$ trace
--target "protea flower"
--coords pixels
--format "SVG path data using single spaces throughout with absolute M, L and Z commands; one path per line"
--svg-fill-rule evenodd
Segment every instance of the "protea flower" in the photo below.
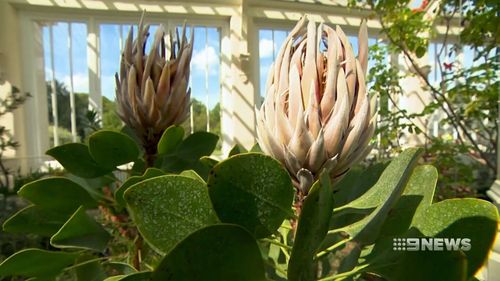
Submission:
M 359 34 L 359 48 L 358 59 L 354 54 L 353 49 L 340 26 L 335 29 L 323 24 L 317 25 L 304 17 L 297 24 L 288 36 L 268 74 L 265 100 L 258 114 L 258 140 L 263 151 L 281 161 L 290 173 L 297 188 L 306 195 L 310 186 L 324 168 L 330 173 L 331 179 L 335 182 L 370 151 L 369 143 L 374 131 L 374 111 L 367 93 L 365 79 L 368 54 L 366 21 L 362 24 Z
M 160 25 L 156 32 L 151 50 L 147 56 L 145 52 L 146 42 L 149 35 L 149 25 L 143 26 L 142 18 L 138 30 L 137 38 L 133 41 L 133 28 L 130 29 L 121 57 L 120 74 L 115 74 L 116 82 L 116 89 L 117 111 L 121 119 L 136 132 L 137 136 L 142 140 L 146 153 L 152 155 L 156 153 L 157 142 L 165 129 L 172 125 L 178 125 L 185 121 L 189 114 L 190 98 L 190 91 L 188 85 L 192 52 L 193 31 L 189 41 L 187 40 L 184 26 L 180 37 L 176 32 L 177 41 L 173 40 L 172 34 L 170 34 L 170 58 L 166 59 L 166 44 L 164 38 L 165 34 L 164 27 Z

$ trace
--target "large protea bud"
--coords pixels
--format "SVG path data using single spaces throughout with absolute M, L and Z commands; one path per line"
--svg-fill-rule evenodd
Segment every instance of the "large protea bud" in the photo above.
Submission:
M 142 18 L 138 30 L 137 38 L 133 41 L 133 29 L 131 28 L 125 43 L 121 59 L 120 74 L 116 74 L 116 89 L 117 111 L 121 119 L 136 132 L 137 136 L 142 140 L 146 153 L 151 155 L 156 153 L 156 145 L 164 130 L 172 125 L 178 125 L 184 122 L 189 115 L 190 97 L 190 89 L 188 89 L 192 51 L 193 31 L 189 41 L 187 40 L 184 26 L 180 37 L 176 32 L 176 41 L 170 33 L 170 56 L 167 60 L 167 46 L 165 42 L 165 32 L 163 26 L 159 26 L 154 37 L 148 56 L 145 52 L 147 39 L 149 35 L 149 25 L 143 26 Z
M 264 103 L 258 113 L 258 140 L 263 151 L 273 156 L 284 164 L 294 180 L 297 187 L 306 195 L 312 183 L 324 168 L 329 172 L 333 181 L 337 181 L 355 163 L 366 156 L 370 150 L 369 143 L 374 131 L 374 111 L 367 94 L 365 80 L 368 52 L 366 23 L 362 24 L 359 34 L 359 46 L 358 59 L 354 54 L 353 49 L 340 26 L 335 29 L 323 24 L 317 25 L 303 17 L 288 36 L 269 72 Z

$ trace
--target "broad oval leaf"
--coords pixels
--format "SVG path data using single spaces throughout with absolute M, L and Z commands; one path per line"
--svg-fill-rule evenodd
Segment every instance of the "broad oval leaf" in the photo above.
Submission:
M 34 205 L 30 205 L 14 214 L 14 215 L 7 219 L 3 225 L 3 230 L 10 233 L 35 234 L 46 236 L 51 236 L 59 230 L 62 225 L 66 222 L 70 215 L 68 214 L 52 210 L 48 210 Z
M 78 253 L 58 252 L 29 248 L 31 249 L 25 249 L 18 252 L 9 257 L 0 264 L 0 277 L 7 276 L 39 277 L 48 277 L 57 275 L 65 268 L 73 264 L 78 256 Z
M 139 156 L 139 148 L 133 139 L 126 135 L 118 132 L 105 130 L 101 130 L 92 134 L 89 138 L 89 152 L 93 159 L 100 165 L 109 169 L 113 169 L 117 166 L 135 161 Z
M 156 168 L 148 168 L 144 173 L 142 176 L 133 176 L 129 178 L 116 190 L 114 195 L 117 202 L 120 206 L 125 206 L 126 203 L 123 197 L 124 194 L 127 189 L 133 185 L 144 180 L 164 175 L 166 174 L 161 170 Z
M 413 225 L 422 234 L 427 237 L 434 237 L 470 239 L 471 249 L 463 252 L 467 259 L 467 278 L 472 277 L 485 261 L 494 242 L 498 229 L 498 209 L 491 203 L 484 200 L 469 198 L 463 199 L 450 199 L 431 205 L 422 216 L 419 216 Z
M 208 183 L 210 196 L 217 214 L 222 222 L 237 224 L 244 227 L 257 238 L 266 237 L 276 231 L 285 218 L 292 216 L 291 206 L 293 201 L 294 193 L 291 180 L 287 172 L 279 162 L 268 156 L 255 153 L 247 153 L 234 156 L 217 164 L 209 174 Z
M 52 177 L 39 180 L 26 184 L 19 190 L 18 195 L 30 201 L 34 204 L 48 210 L 58 211 L 64 213 L 73 213 L 78 207 L 82 205 L 86 208 L 93 208 L 97 206 L 97 203 L 84 188 L 69 179 L 62 177 Z
M 212 207 L 206 185 L 198 180 L 188 177 L 173 175 L 166 175 L 142 181 L 132 186 L 125 192 L 124 197 L 132 217 L 144 239 L 157 251 L 163 254 L 167 253 L 179 242 L 195 231 L 206 226 L 217 223 L 218 219 Z
M 86 213 L 84 207 L 80 207 L 60 229 L 60 230 L 51 237 L 50 242 L 52 246 L 59 248 L 80 248 L 93 250 L 99 252 L 103 252 L 106 248 L 108 242 L 111 238 L 110 234 L 98 223 Z
M 167 281 L 171 280 L 196 281 L 202 280 L 207 281 L 266 281 L 263 260 L 257 242 L 252 235 L 242 228 L 236 225 L 218 224 L 201 229 L 191 234 L 184 240 L 179 243 L 162 261 L 153 273 L 152 277 L 152 281 Z
M 173 125 L 166 129 L 163 133 L 159 141 L 157 146 L 157 150 L 158 154 L 169 154 L 174 152 L 181 143 L 183 139 L 185 133 L 183 128 L 181 126 L 177 126 Z
M 69 172 L 81 177 L 86 178 L 93 178 L 101 176 L 109 173 L 112 169 L 100 166 L 91 156 L 87 145 L 79 143 L 70 143 L 61 145 L 48 150 L 46 154 L 54 158 Z

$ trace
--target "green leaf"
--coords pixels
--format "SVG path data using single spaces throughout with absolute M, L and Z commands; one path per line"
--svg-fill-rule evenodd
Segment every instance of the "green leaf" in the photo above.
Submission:
M 204 180 L 193 170 L 185 170 L 178 175 L 183 176 L 195 179 L 200 181 L 201 183 L 206 184 Z
M 79 143 L 69 143 L 49 149 L 46 154 L 54 158 L 69 172 L 81 177 L 86 178 L 93 178 L 101 176 L 109 173 L 112 169 L 102 167 L 92 158 L 86 145 Z
M 128 188 L 135 184 L 145 180 L 148 179 L 164 175 L 166 174 L 161 170 L 156 168 L 148 168 L 144 173 L 142 176 L 133 176 L 129 178 L 116 190 L 114 195 L 115 197 L 116 202 L 121 206 L 125 206 L 126 204 L 125 199 L 124 201 L 123 195 Z
M 35 249 L 25 249 L 18 252 L 9 257 L 0 264 L 0 277 L 4 276 L 44 277 L 48 277 L 57 275 L 65 268 L 73 264 L 79 253 L 58 252 Z
M 362 209 L 375 208 L 370 214 L 359 221 L 339 229 L 349 234 L 352 239 L 365 244 L 371 244 L 378 238 L 382 225 L 392 207 L 400 197 L 413 170 L 422 151 L 422 149 L 412 148 L 406 150 L 393 160 L 384 171 L 375 185 L 359 198 L 343 206 L 342 209 L 350 208 L 357 209 Z
M 74 268 L 75 274 L 76 272 L 76 277 L 78 281 L 101 281 L 105 279 L 106 278 L 106 274 L 99 260 L 97 260 L 93 259 L 82 263 L 75 267 Z
M 320 176 L 319 180 L 315 182 L 306 198 L 305 198 L 298 222 L 296 234 L 288 268 L 288 277 L 290 281 L 305 281 L 314 280 L 315 272 L 313 259 L 328 231 L 329 223 L 333 207 L 333 188 L 327 173 L 323 172 Z
M 417 57 L 417 58 L 421 58 L 426 54 L 427 50 L 427 48 L 423 46 L 420 46 L 416 48 L 415 53 Z
M 498 209 L 491 203 L 483 200 L 468 198 L 466 199 L 449 199 L 432 205 L 427 209 L 423 215 L 418 217 L 413 226 L 423 235 L 427 237 L 462 238 L 467 238 L 471 239 L 471 249 L 464 252 L 467 259 L 467 278 L 471 278 L 484 263 L 493 244 L 498 230 Z
M 105 196 L 102 191 L 102 187 L 108 186 L 112 183 L 114 183 L 115 179 L 113 175 L 111 174 L 95 178 L 85 178 L 79 177 L 70 173 L 66 173 L 65 177 L 74 182 L 78 184 L 82 187 L 97 201 L 105 200 Z
M 157 147 L 158 153 L 159 154 L 169 154 L 174 152 L 181 143 L 183 139 L 185 133 L 183 128 L 181 126 L 177 126 L 173 125 L 166 129 L 161 137 Z
M 467 281 L 466 274 L 467 262 L 463 253 L 458 251 L 449 251 L 439 252 L 435 251 L 429 252 L 417 251 L 415 252 L 405 252 L 399 259 L 399 263 L 398 263 L 386 268 L 385 276 L 392 281 L 397 281 L 401 280 L 410 281 L 440 281 L 444 280 L 463 281 Z
M 212 133 L 206 132 L 195 132 L 187 137 L 181 144 L 177 150 L 176 149 L 176 154 L 182 158 L 199 159 L 204 156 L 208 156 L 212 153 L 215 148 L 219 138 L 219 136 Z
M 93 199 L 85 189 L 71 180 L 61 177 L 52 177 L 39 180 L 26 184 L 19 190 L 18 194 L 22 197 L 32 202 L 32 203 L 45 209 L 65 213 L 73 213 L 78 207 L 82 205 L 86 208 L 93 208 L 97 206 L 97 202 Z
M 122 275 L 128 275 L 134 273 L 138 272 L 137 271 L 133 266 L 125 262 L 106 261 L 102 263 L 104 267 L 106 272 L 111 272 L 116 273 Z
M 344 205 L 360 197 L 376 183 L 380 177 L 382 173 L 387 166 L 387 164 L 381 163 L 376 163 L 378 164 L 371 165 L 367 168 L 361 167 L 355 167 L 351 168 L 347 174 L 342 178 L 342 180 L 334 185 L 334 189 L 339 192 L 335 192 L 335 205 L 340 206 Z
M 155 166 L 160 167 L 165 170 L 171 172 L 178 173 L 184 170 L 191 169 L 195 170 L 202 176 L 208 172 L 208 168 L 203 165 L 199 160 L 202 156 L 209 156 L 215 148 L 219 137 L 214 134 L 206 132 L 195 132 L 187 137 L 177 148 L 169 154 L 159 156 Z
M 94 250 L 102 253 L 106 248 L 108 242 L 111 238 L 110 234 L 105 229 L 86 213 L 84 207 L 80 207 L 61 228 L 57 233 L 52 236 L 50 242 L 52 246 L 60 248 L 80 248 Z
M 294 195 L 294 191 L 289 175 L 279 162 L 268 156 L 255 153 L 248 153 L 234 156 L 216 165 L 210 173 L 207 184 L 209 188 L 210 197 L 213 203 L 216 212 L 222 222 L 238 224 L 244 227 L 257 238 L 267 237 L 276 231 L 286 217 L 290 217 L 292 213 L 291 207 Z
M 194 232 L 176 246 L 162 261 L 153 273 L 152 281 L 165 281 L 172 280 L 195 281 L 203 280 L 208 281 L 266 281 L 265 276 L 264 267 L 260 251 L 256 242 L 252 235 L 240 227 L 235 225 L 220 224 L 207 227 Z
M 208 156 L 204 156 L 200 158 L 200 162 L 208 168 L 211 169 L 216 165 L 220 162 L 219 161 Z
M 169 252 L 177 243 L 185 238 L 193 232 L 201 228 L 218 222 L 218 219 L 212 207 L 206 186 L 198 180 L 188 177 L 173 175 L 168 175 L 145 180 L 136 184 L 128 189 L 125 193 L 124 197 L 128 205 L 132 217 L 140 232 L 148 243 L 158 252 L 164 254 Z
M 35 234 L 46 236 L 51 236 L 59 230 L 69 217 L 68 214 L 55 211 L 47 210 L 38 206 L 30 205 L 8 218 L 3 225 L 3 230 L 10 233 Z
M 423 214 L 424 212 L 432 203 L 438 177 L 438 173 L 436 168 L 430 165 L 424 165 L 416 167 L 407 184 L 401 197 L 388 215 L 382 227 L 381 236 L 390 236 L 403 235 L 410 227 L 413 221 Z
M 470 239 L 471 250 L 462 249 L 462 244 L 457 243 L 458 250 L 452 247 L 448 249 L 444 241 L 443 246 L 443 251 L 392 251 L 392 239 L 386 239 L 378 242 L 375 247 L 380 249 L 374 249 L 366 258 L 373 268 L 369 270 L 385 277 L 389 280 L 406 280 L 410 281 L 431 280 L 467 280 L 473 276 L 486 260 L 497 233 L 498 212 L 495 206 L 488 202 L 477 199 L 450 199 L 432 205 L 425 210 L 422 215 L 416 216 L 411 229 L 401 237 L 419 238 L 426 237 L 456 239 Z
M 89 151 L 93 159 L 100 165 L 109 169 L 113 169 L 117 166 L 135 161 L 139 156 L 139 148 L 133 139 L 124 134 L 113 131 L 102 130 L 94 133 L 89 137 Z
M 146 271 L 142 272 L 138 272 L 127 275 L 123 275 L 113 276 L 106 279 L 103 281 L 150 281 L 151 279 L 152 272 Z
M 230 157 L 239 154 L 246 153 L 247 151 L 243 146 L 239 144 L 235 144 L 231 150 L 230 151 L 228 155 L 228 157 Z

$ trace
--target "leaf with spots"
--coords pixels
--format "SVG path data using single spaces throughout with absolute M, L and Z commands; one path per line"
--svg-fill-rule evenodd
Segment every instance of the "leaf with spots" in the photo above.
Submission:
M 201 229 L 193 233 L 175 247 L 162 261 L 153 273 L 152 277 L 152 281 L 174 281 L 178 280 L 189 281 L 266 281 L 263 260 L 256 240 L 246 230 L 239 226 L 226 224 L 218 224 Z
M 124 197 L 129 209 L 130 213 L 140 232 L 147 242 L 158 252 L 162 254 L 168 253 L 174 246 L 193 232 L 201 228 L 217 223 L 218 219 L 216 214 L 212 207 L 206 186 L 203 182 L 189 177 L 173 175 L 166 175 L 142 181 L 132 186 L 125 192 Z
M 164 175 L 166 174 L 161 170 L 156 168 L 148 168 L 144 173 L 143 175 L 139 176 L 133 176 L 127 179 L 115 192 L 115 199 L 118 204 L 118 205 L 123 206 L 126 204 L 124 199 L 123 196 L 126 190 L 133 185 L 144 180 Z
M 291 180 L 287 172 L 279 162 L 268 156 L 256 153 L 237 154 L 216 165 L 211 172 L 208 179 L 209 192 L 216 212 L 222 222 L 238 224 L 244 227 L 256 237 L 260 238 L 268 236 L 276 231 L 286 217 L 291 217 L 293 213 L 291 209 L 294 193 Z

